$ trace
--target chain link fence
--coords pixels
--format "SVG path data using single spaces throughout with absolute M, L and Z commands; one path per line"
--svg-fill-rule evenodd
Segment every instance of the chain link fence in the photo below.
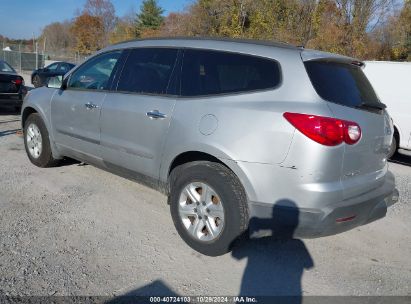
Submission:
M 6 50 L 0 50 L 0 60 L 3 60 L 10 64 L 12 67 L 20 72 L 25 71 L 31 71 L 44 66 L 45 62 L 45 55 L 41 54 L 27 52 L 23 52 Z
M 54 51 L 55 52 L 45 53 L 43 50 L 33 51 L 33 49 L 36 50 L 35 44 L 30 46 L 14 45 L 9 43 L 3 42 L 2 47 L 0 50 L 0 60 L 3 60 L 10 64 L 12 67 L 21 73 L 24 72 L 31 72 L 36 69 L 41 68 L 56 61 L 63 61 L 72 63 L 77 64 L 84 61 L 85 57 L 68 50 Z

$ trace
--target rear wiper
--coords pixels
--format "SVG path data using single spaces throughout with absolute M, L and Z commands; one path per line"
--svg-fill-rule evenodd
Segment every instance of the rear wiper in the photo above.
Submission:
M 370 103 L 363 102 L 361 103 L 356 107 L 361 108 L 371 108 L 375 109 L 384 110 L 387 106 L 383 103 L 381 103 L 381 102 L 377 104 L 375 103 L 372 104 Z

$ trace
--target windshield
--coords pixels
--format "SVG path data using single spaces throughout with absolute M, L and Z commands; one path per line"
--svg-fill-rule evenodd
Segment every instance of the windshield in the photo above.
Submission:
M 15 72 L 13 68 L 5 62 L 4 61 L 0 61 L 0 72 Z
M 313 85 L 320 97 L 328 101 L 343 105 L 345 106 L 356 107 L 366 106 L 380 108 L 385 108 L 384 104 L 380 102 L 376 94 L 361 68 L 357 65 L 346 63 L 323 61 L 309 61 L 304 64 Z

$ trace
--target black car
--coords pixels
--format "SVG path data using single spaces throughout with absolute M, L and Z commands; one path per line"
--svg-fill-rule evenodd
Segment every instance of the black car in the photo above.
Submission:
M 35 88 L 43 86 L 47 84 L 47 80 L 51 77 L 59 76 L 63 76 L 75 66 L 74 64 L 66 62 L 55 62 L 51 64 L 44 68 L 33 71 L 33 72 L 31 76 L 31 81 Z
M 6 62 L 0 60 L 0 106 L 11 106 L 17 109 L 21 109 L 22 102 L 27 90 L 24 84 L 24 79 Z

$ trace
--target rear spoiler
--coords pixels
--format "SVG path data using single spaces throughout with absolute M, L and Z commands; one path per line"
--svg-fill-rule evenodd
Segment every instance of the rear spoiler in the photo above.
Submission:
M 304 49 L 301 53 L 300 55 L 303 62 L 310 61 L 319 61 L 338 62 L 342 63 L 351 64 L 362 68 L 366 67 L 364 62 L 357 59 L 337 54 L 320 51 Z

